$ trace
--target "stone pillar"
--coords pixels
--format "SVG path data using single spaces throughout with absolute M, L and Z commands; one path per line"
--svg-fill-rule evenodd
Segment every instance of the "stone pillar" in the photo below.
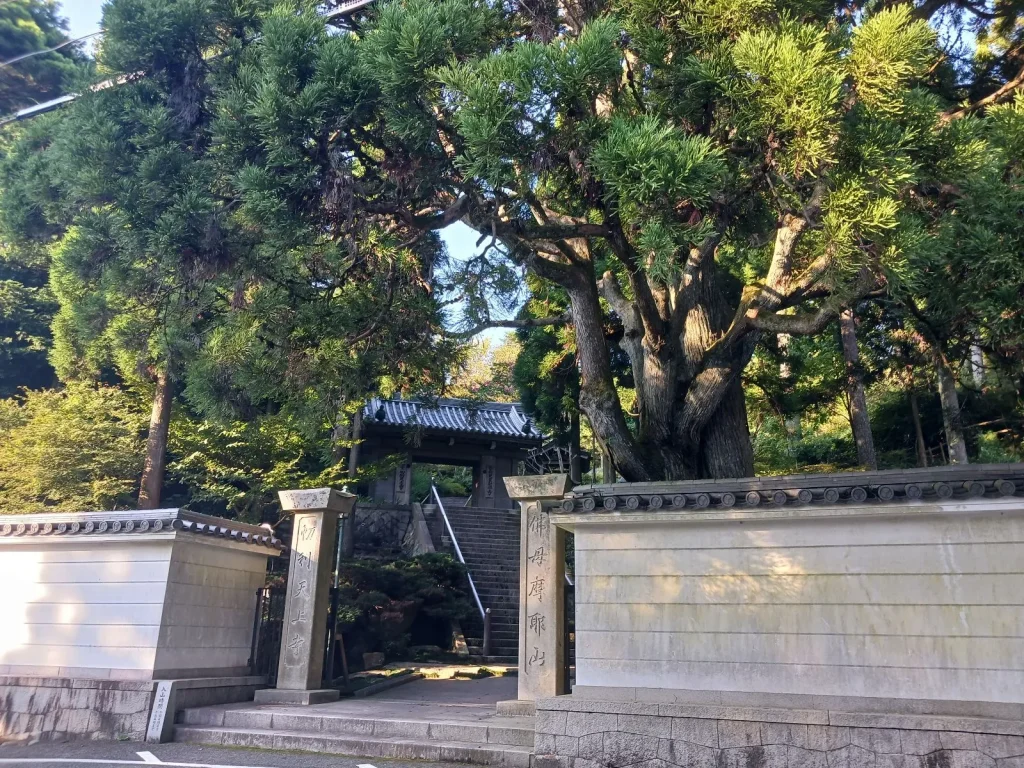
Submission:
M 488 508 L 495 508 L 496 486 L 497 473 L 496 470 L 496 460 L 495 456 L 490 454 L 481 456 L 480 467 L 480 501 L 477 506 Z
M 566 693 L 564 667 L 566 663 L 564 597 L 565 576 L 564 531 L 551 524 L 549 514 L 543 508 L 542 501 L 561 499 L 572 486 L 569 476 L 564 474 L 504 478 L 510 498 L 520 503 L 521 513 L 519 656 L 518 697 L 520 701 L 532 701 Z
M 395 473 L 394 503 L 397 505 L 407 505 L 411 503 L 412 463 L 403 463 L 396 468 Z
M 356 499 L 355 495 L 327 488 L 311 490 L 281 491 L 279 495 L 283 511 L 293 515 L 292 538 L 289 571 L 277 682 L 277 688 L 257 691 L 256 703 L 314 704 L 337 699 L 340 693 L 334 689 L 321 689 L 329 597 L 339 515 L 351 516 Z

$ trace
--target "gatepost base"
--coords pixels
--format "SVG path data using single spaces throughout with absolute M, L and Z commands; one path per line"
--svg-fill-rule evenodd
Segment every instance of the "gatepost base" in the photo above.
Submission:
M 512 699 L 514 700 L 497 701 L 496 708 L 497 715 L 507 717 L 533 716 L 536 712 L 536 702 L 533 700 Z
M 338 689 L 293 690 L 273 688 L 257 691 L 254 700 L 255 704 L 287 704 L 308 705 L 328 703 L 338 700 L 341 696 Z

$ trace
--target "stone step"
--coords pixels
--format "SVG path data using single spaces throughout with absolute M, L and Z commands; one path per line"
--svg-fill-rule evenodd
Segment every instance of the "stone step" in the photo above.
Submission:
M 308 752 L 367 757 L 466 763 L 507 766 L 511 768 L 529 768 L 533 749 L 531 741 L 531 746 L 419 738 L 410 738 L 344 735 L 329 735 L 322 732 L 250 729 L 207 726 L 175 726 L 174 741 L 186 743 Z
M 343 736 L 365 736 L 475 742 L 525 746 L 532 746 L 534 729 L 519 722 L 486 724 L 455 720 L 433 721 L 422 719 L 363 718 L 312 710 L 300 713 L 248 708 L 229 709 L 221 707 L 198 707 L 181 710 L 176 721 L 183 726 L 212 726 L 253 730 L 281 730 Z
M 513 666 L 518 665 L 518 654 L 510 654 L 497 656 L 493 655 L 488 656 L 484 656 L 471 652 L 471 659 L 476 663 Z

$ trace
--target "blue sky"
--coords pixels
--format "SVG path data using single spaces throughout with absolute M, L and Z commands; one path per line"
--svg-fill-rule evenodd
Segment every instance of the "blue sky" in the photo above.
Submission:
M 71 38 L 77 38 L 95 32 L 100 28 L 104 0 L 63 0 L 63 14 L 69 21 Z M 460 222 L 447 228 L 442 233 L 450 255 L 457 259 L 465 260 L 471 258 L 477 251 L 476 246 L 477 234 Z M 486 338 L 498 344 L 510 332 L 506 329 L 491 329 L 479 335 L 479 338 Z

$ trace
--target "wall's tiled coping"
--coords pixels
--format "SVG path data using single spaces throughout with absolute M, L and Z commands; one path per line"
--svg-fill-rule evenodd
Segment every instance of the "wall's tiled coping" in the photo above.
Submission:
M 118 534 L 136 537 L 178 531 L 226 538 L 240 543 L 265 547 L 279 551 L 285 548 L 282 542 L 263 528 L 245 523 L 200 514 L 183 509 L 161 509 L 108 512 L 46 513 L 11 515 L 0 515 L 0 544 L 30 537 L 63 537 Z
M 845 505 L 887 506 L 919 501 L 938 503 L 985 498 L 1005 498 L 1024 493 L 1024 464 L 995 464 L 926 468 L 922 469 L 799 475 L 738 479 L 672 482 L 628 483 L 576 486 L 561 499 L 544 502 L 546 508 L 557 515 L 618 513 L 716 509 L 742 509 Z

